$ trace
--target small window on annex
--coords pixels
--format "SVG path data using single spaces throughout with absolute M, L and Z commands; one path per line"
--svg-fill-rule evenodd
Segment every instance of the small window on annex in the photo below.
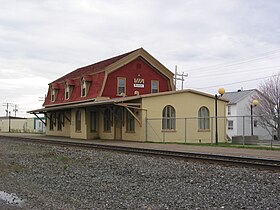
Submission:
M 104 131 L 106 132 L 110 132 L 111 130 L 111 113 L 109 109 L 106 109 L 104 112 L 104 117 L 103 121 L 104 125 Z
M 228 120 L 228 130 L 233 130 L 233 120 Z
M 232 108 L 231 106 L 226 107 L 228 108 L 228 113 L 226 114 L 231 115 L 232 110 L 231 112 Z
M 202 107 L 199 109 L 198 116 L 198 126 L 199 130 L 208 130 L 209 128 L 209 111 L 207 107 Z
M 87 87 L 85 79 L 82 80 L 81 91 L 81 96 L 84 97 L 86 96 L 86 85 Z
M 159 81 L 157 80 L 152 80 L 151 83 L 151 93 L 158 93 L 159 91 Z
M 90 120 L 91 132 L 96 132 L 97 130 L 97 121 L 98 123 L 97 118 L 98 118 L 97 113 L 96 111 L 92 111 L 91 113 L 90 111 Z
M 162 129 L 165 130 L 175 130 L 175 111 L 174 107 L 173 107 L 169 105 L 168 105 L 163 109 L 162 116 Z
M 258 127 L 258 122 L 259 121 L 255 120 L 253 122 L 254 127 Z
M 56 123 L 56 114 L 55 113 L 51 113 L 50 116 L 50 130 L 54 130 L 54 127 Z
M 126 131 L 129 132 L 135 132 L 135 120 L 133 115 L 128 111 L 127 110 L 126 120 L 127 124 L 126 122 Z
M 118 81 L 117 88 L 117 95 L 121 95 L 123 92 L 125 95 L 126 91 L 126 79 L 124 78 L 119 77 L 118 79 L 117 77 L 117 83 Z
M 76 128 L 76 132 L 80 132 L 81 130 L 81 111 L 79 110 L 76 111 L 75 122 Z

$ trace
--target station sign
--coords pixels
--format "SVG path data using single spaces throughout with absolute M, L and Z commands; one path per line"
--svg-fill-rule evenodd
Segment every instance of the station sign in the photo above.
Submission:
M 142 78 L 134 78 L 134 87 L 139 88 L 144 88 L 144 79 Z

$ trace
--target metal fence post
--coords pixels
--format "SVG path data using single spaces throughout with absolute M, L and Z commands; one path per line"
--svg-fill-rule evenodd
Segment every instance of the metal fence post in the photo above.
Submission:
M 148 120 L 146 116 L 145 121 L 145 140 L 147 143 L 148 139 L 148 130 L 147 132 L 148 126 Z
M 185 144 L 187 140 L 187 118 L 185 118 Z
M 243 120 L 243 137 L 242 135 L 243 139 L 243 147 L 245 144 L 245 116 L 242 116 Z
M 209 118 L 211 119 L 211 129 L 210 134 L 211 132 L 210 136 L 211 134 L 211 144 L 213 144 L 213 117 Z

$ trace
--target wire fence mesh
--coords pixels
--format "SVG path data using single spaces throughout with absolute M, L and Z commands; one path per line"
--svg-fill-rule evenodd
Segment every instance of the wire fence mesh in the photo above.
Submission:
M 226 142 L 238 144 L 255 144 L 280 145 L 279 136 L 280 131 L 279 130 L 278 117 L 264 116 L 231 116 L 223 117 L 218 117 L 199 118 L 197 117 L 173 118 L 171 123 L 164 118 L 150 118 L 146 119 L 146 140 L 154 142 L 164 142 L 193 143 L 219 143 Z

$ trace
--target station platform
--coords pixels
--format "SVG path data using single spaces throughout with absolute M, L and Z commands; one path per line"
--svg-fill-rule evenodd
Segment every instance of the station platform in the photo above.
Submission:
M 117 146 L 122 147 L 129 147 L 145 149 L 152 149 L 168 151 L 185 152 L 189 152 L 207 154 L 225 155 L 232 156 L 259 158 L 267 159 L 280 160 L 280 150 L 251 149 L 243 148 L 222 147 L 216 146 L 199 146 L 186 144 L 166 143 L 137 142 L 130 141 L 112 140 L 93 140 L 73 139 L 65 137 L 51 136 L 47 136 L 43 134 L 37 134 L 15 133 L 0 133 L 0 137 L 11 137 L 31 139 L 50 140 L 57 141 L 74 142 L 90 144 L 107 145 Z

